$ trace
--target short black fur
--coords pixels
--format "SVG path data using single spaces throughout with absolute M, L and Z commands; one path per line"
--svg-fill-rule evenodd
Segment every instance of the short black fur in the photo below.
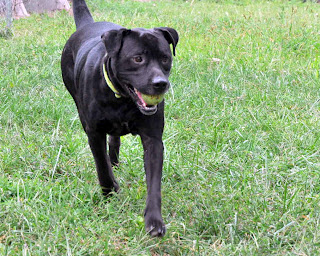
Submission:
M 108 22 L 94 22 L 84 0 L 73 0 L 73 6 L 74 14 L 77 30 L 67 42 L 62 53 L 61 64 L 62 74 L 65 85 L 76 103 L 82 125 L 88 137 L 88 141 L 95 161 L 99 182 L 106 197 L 113 191 L 119 191 L 119 186 L 113 174 L 112 165 L 119 165 L 120 136 L 130 133 L 134 135 L 138 134 L 141 138 L 144 151 L 144 162 L 147 185 L 147 196 L 145 212 L 145 220 L 146 230 L 153 236 L 163 236 L 166 230 L 161 215 L 161 183 L 163 159 L 163 147 L 162 136 L 164 125 L 164 101 L 154 105 L 147 104 L 140 95 L 147 95 L 151 97 L 164 94 L 170 86 L 168 79 L 172 63 L 171 44 L 174 52 L 179 38 L 175 29 L 162 27 L 151 29 L 136 28 L 128 29 L 116 24 Z M 103 71 L 104 67 L 120 97 L 116 97 L 115 92 L 108 85 Z M 108 137 L 109 154 L 107 154 L 107 146 L 106 137 L 107 133 Z

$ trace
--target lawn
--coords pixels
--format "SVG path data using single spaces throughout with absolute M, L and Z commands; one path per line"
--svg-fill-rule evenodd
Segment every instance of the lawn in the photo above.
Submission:
M 142 148 L 139 137 L 123 136 L 120 154 L 121 165 L 114 171 L 122 190 L 107 202 L 101 195 L 93 159 L 73 101 L 63 85 L 60 68 L 60 56 L 65 42 L 75 29 L 72 17 L 66 11 L 32 16 L 14 22 L 14 37 L 0 40 L 0 255 L 241 255 L 320 255 L 320 11 L 320 4 L 297 1 L 261 1 L 165 0 L 149 2 L 137 2 L 130 0 L 87 0 L 96 21 L 108 20 L 129 28 L 167 26 L 175 28 L 181 34 L 171 76 L 172 88 L 166 96 L 166 125 L 164 135 L 165 155 L 163 177 L 163 216 L 167 226 L 167 234 L 162 238 L 152 238 L 145 234 L 143 217 L 146 195 Z

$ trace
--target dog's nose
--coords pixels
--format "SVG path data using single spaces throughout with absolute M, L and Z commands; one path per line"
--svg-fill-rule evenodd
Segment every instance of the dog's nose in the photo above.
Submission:
M 166 89 L 166 88 L 168 84 L 168 80 L 162 77 L 155 77 L 152 82 L 152 84 L 154 88 L 154 89 L 158 90 L 162 90 Z

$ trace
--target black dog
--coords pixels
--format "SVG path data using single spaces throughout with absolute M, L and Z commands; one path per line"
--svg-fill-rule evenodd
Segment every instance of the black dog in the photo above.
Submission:
M 161 215 L 161 183 L 163 159 L 163 147 L 162 136 L 164 125 L 164 103 L 163 98 L 170 85 L 168 78 L 172 64 L 171 43 L 173 47 L 173 55 L 178 41 L 178 34 L 174 29 L 165 27 L 150 29 L 137 28 L 131 30 L 109 22 L 94 22 L 84 0 L 73 0 L 73 7 L 74 17 L 77 29 L 67 42 L 62 54 L 61 64 L 63 80 L 65 85 L 76 103 L 82 125 L 88 137 L 89 144 L 95 160 L 99 181 L 105 196 L 114 191 L 118 191 L 119 187 L 112 172 L 112 166 L 118 164 L 118 159 L 120 143 L 120 136 L 130 133 L 134 135 L 140 135 L 144 150 L 144 162 L 147 185 L 147 196 L 145 214 L 145 222 L 146 230 L 153 236 L 163 236 L 166 230 Z M 109 155 L 106 151 L 106 134 L 109 134 Z

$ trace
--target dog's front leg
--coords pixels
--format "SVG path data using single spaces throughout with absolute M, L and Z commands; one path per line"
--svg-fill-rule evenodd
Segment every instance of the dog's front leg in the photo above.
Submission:
M 109 195 L 110 192 L 119 190 L 119 186 L 117 183 L 113 174 L 112 168 L 109 157 L 106 151 L 106 134 L 95 132 L 87 132 L 90 147 L 95 160 L 96 168 L 100 185 L 105 196 Z
M 166 233 L 166 229 L 162 219 L 161 210 L 161 180 L 162 176 L 163 156 L 163 145 L 161 137 L 162 135 L 154 137 L 155 136 L 148 136 L 144 134 L 141 138 L 144 150 L 144 162 L 146 175 L 147 187 L 147 196 L 145 214 L 145 225 L 146 231 L 150 233 L 151 236 L 162 236 Z

